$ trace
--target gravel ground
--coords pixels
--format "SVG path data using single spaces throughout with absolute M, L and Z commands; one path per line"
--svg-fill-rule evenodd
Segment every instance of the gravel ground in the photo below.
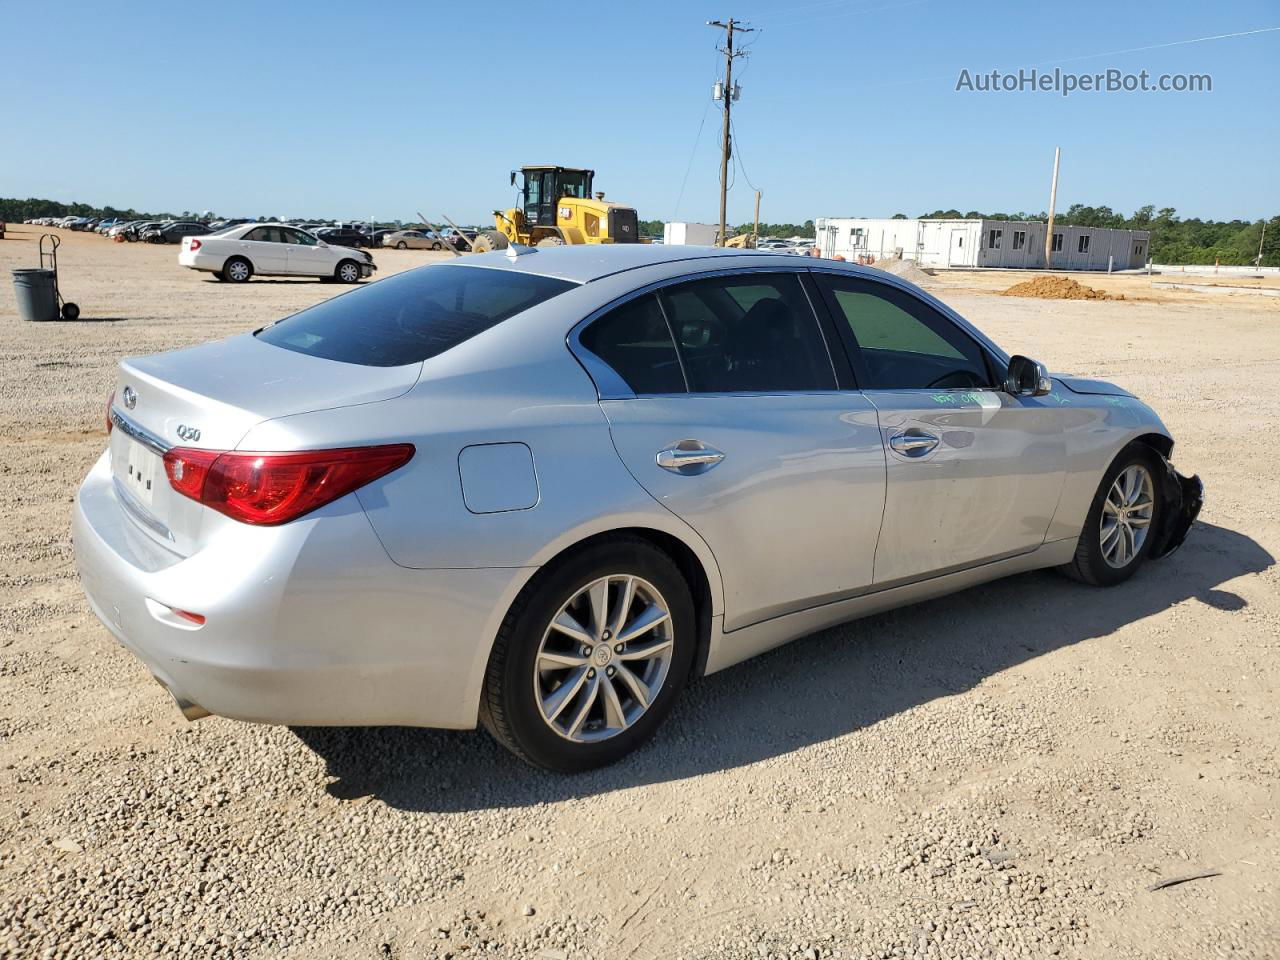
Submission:
M 945 275 L 934 289 L 1008 347 L 1070 372 L 1118 380 L 1151 401 L 1178 438 L 1178 465 L 1205 478 L 1209 505 L 1186 548 L 1116 590 L 1096 591 L 1047 573 L 1030 574 L 825 632 L 693 685 L 654 743 L 620 766 L 578 777 L 553 777 L 521 766 L 480 733 L 268 728 L 211 718 L 189 726 L 143 668 L 90 615 L 74 576 L 67 518 L 75 486 L 103 447 L 103 408 L 118 356 L 163 350 L 241 331 L 335 293 L 333 286 L 297 281 L 221 285 L 176 267 L 174 251 L 70 234 L 62 251 L 63 288 L 86 318 L 76 325 L 18 323 L 6 275 L 0 299 L 0 957 L 613 958 L 1275 957 L 1280 954 L 1280 842 L 1276 841 L 1280 596 L 1273 556 L 1280 547 L 1280 487 L 1272 438 L 1280 427 L 1280 303 L 1262 297 L 1153 293 L 1146 278 L 1084 278 L 1125 301 L 1057 302 L 991 296 L 1026 275 Z M 0 245 L 0 268 L 33 264 L 36 228 L 15 227 Z M 382 276 L 440 256 L 387 250 L 377 254 Z M 1163 880 L 1207 872 L 1219 875 L 1150 891 Z

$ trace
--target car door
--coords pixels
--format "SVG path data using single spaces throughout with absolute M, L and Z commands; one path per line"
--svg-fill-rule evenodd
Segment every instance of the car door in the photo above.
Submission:
M 997 385 L 1001 378 L 996 357 L 961 325 L 906 287 L 864 277 L 815 271 L 814 275 L 850 357 L 859 386 L 877 409 L 888 467 L 884 516 L 875 557 L 874 580 L 878 586 L 923 578 L 1035 550 L 1043 543 L 1064 483 L 1065 439 L 1061 409 L 1048 397 L 1013 397 Z
M 304 231 L 290 228 L 282 228 L 288 273 L 295 275 L 326 277 L 333 275 L 338 259 L 332 248 L 327 246 L 321 246 L 318 238 Z
M 256 273 L 277 275 L 288 273 L 287 257 L 279 226 L 261 226 L 251 230 L 240 240 L 231 242 L 239 252 L 250 260 Z
M 724 624 L 726 631 L 856 593 L 872 582 L 874 551 L 883 506 L 885 463 L 874 406 L 860 393 L 838 387 L 829 349 L 799 271 L 765 270 L 727 273 L 679 282 L 640 295 L 583 326 L 576 344 L 612 372 L 601 399 L 617 452 L 637 481 L 656 499 L 698 531 L 715 555 L 724 583 Z

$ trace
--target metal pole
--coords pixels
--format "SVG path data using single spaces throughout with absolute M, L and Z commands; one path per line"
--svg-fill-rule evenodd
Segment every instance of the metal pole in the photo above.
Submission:
M 443 219 L 451 225 L 467 245 L 470 250 L 474 253 L 474 246 L 470 240 L 462 230 L 450 219 L 445 215 L 442 214 Z
M 727 196 L 729 160 L 731 152 L 731 106 L 733 98 L 732 65 L 734 58 L 744 54 L 734 52 L 734 32 L 754 32 L 749 28 L 744 28 L 730 17 L 726 22 L 708 20 L 707 25 L 726 30 L 727 42 L 724 51 L 726 58 L 725 78 L 722 95 L 723 103 L 722 152 L 720 178 L 720 218 L 718 246 L 724 246 L 727 232 Z
M 728 168 L 731 146 L 730 139 L 731 133 L 732 73 L 733 51 L 734 21 L 731 17 L 727 25 L 727 37 L 725 83 L 723 94 L 723 118 L 719 216 L 720 225 L 718 246 L 724 247 L 727 237 L 726 211 L 727 203 L 727 188 Z
M 420 219 L 437 237 L 443 241 L 440 231 L 418 211 L 418 215 Z M 461 257 L 462 253 L 450 243 L 445 242 L 446 247 L 457 257 Z
M 1060 154 L 1060 148 L 1055 147 L 1055 154 L 1048 219 L 1045 243 L 1045 268 L 1049 270 L 1051 263 L 1052 241 L 1056 202 L 1056 193 L 1058 182 Z

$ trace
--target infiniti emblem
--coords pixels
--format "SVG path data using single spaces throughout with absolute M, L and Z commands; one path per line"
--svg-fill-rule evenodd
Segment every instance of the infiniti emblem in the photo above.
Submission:
M 137 395 L 134 389 L 130 386 L 126 385 L 123 389 L 122 394 L 122 400 L 125 408 L 131 410 L 135 408 L 137 403 Z

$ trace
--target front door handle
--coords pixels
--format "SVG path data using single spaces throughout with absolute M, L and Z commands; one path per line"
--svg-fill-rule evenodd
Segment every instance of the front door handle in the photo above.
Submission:
M 894 451 L 908 457 L 922 457 L 936 447 L 939 442 L 938 437 L 915 429 L 894 435 L 890 439 L 890 445 Z
M 721 452 L 697 440 L 686 438 L 658 452 L 656 456 L 656 464 L 666 470 L 684 475 L 696 475 L 707 471 L 721 462 L 725 455 Z

